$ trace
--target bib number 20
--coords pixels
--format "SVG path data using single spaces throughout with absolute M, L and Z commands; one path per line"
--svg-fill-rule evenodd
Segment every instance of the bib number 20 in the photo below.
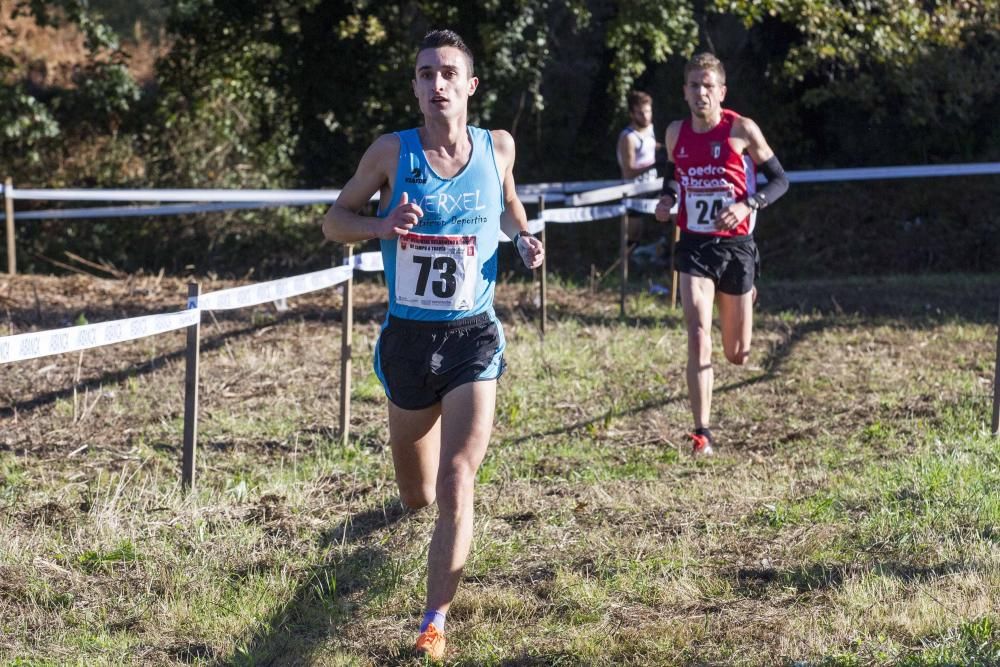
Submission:
M 457 288 L 457 282 L 455 276 L 458 268 L 458 264 L 455 259 L 449 256 L 440 256 L 434 257 L 423 255 L 413 255 L 413 262 L 419 266 L 419 272 L 415 292 L 416 296 L 425 296 L 432 268 L 439 273 L 439 280 L 430 281 L 431 290 L 437 298 L 450 298 L 455 295 Z

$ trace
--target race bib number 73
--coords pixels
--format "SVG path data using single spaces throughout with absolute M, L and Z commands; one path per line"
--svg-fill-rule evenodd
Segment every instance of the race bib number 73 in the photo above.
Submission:
M 469 310 L 474 305 L 478 275 L 478 254 L 475 236 L 451 235 L 431 235 L 411 233 L 397 240 L 395 293 L 397 302 L 402 305 L 437 310 Z
M 688 231 L 695 233 L 717 233 L 716 220 L 721 210 L 733 204 L 735 200 L 732 188 L 727 186 L 720 187 L 691 187 L 685 189 L 685 201 Z

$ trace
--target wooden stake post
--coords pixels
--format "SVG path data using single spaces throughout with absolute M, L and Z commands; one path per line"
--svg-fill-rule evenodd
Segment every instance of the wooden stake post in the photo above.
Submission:
M 676 269 L 675 260 L 676 245 L 680 238 L 680 230 L 675 217 L 672 223 L 672 227 L 670 249 L 671 296 L 671 308 L 675 309 L 677 305 L 677 296 L 679 285 L 679 274 Z
M 7 254 L 8 264 L 7 271 L 9 275 L 16 275 L 16 252 L 14 218 L 14 203 L 12 195 L 13 191 L 12 179 L 8 176 L 5 180 L 4 194 L 5 206 L 6 228 Z
M 348 442 L 351 412 L 351 380 L 352 356 L 353 304 L 353 275 L 343 284 L 342 313 L 342 332 L 340 393 L 340 425 L 341 441 L 345 446 Z M 353 266 L 353 246 L 347 246 L 346 257 L 349 266 Z
M 194 489 L 195 481 L 198 408 L 200 333 L 200 316 L 197 322 L 187 328 L 187 337 L 185 385 L 184 438 L 182 460 L 182 486 L 189 491 Z M 200 297 L 200 285 L 196 283 L 189 283 L 188 290 L 189 301 Z
M 620 226 L 620 240 L 621 254 L 620 259 L 621 263 L 620 270 L 621 285 L 620 290 L 620 314 L 623 318 L 625 314 L 626 288 L 628 277 L 628 223 L 629 219 L 627 207 L 622 214 Z M 627 196 L 627 192 L 623 192 L 622 196 L 623 200 Z
M 543 258 L 543 262 L 540 268 L 540 314 L 541 318 L 540 329 L 543 338 L 546 331 L 547 313 L 547 253 Z M 545 205 L 544 194 L 539 194 L 538 208 L 539 218 L 542 219 L 541 239 L 543 246 L 546 246 L 546 227 L 543 216 Z
M 1000 314 L 998 314 L 998 330 L 995 369 L 994 384 L 994 397 L 992 421 L 992 434 L 995 436 L 1000 436 Z

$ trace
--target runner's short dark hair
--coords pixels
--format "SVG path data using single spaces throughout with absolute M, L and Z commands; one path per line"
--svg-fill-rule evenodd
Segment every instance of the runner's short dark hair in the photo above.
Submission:
M 453 47 L 459 49 L 466 57 L 469 69 L 469 77 L 474 76 L 474 58 L 471 51 L 462 38 L 454 31 L 447 29 L 429 31 L 423 38 L 418 47 L 418 54 L 427 49 L 433 49 L 445 47 Z
M 695 70 L 714 71 L 718 76 L 720 84 L 726 85 L 726 74 L 725 69 L 721 61 L 713 54 L 707 52 L 703 52 L 693 56 L 686 64 L 684 70 L 685 81 L 690 73 Z
M 628 93 L 627 98 L 627 102 L 629 111 L 633 111 L 643 105 L 648 104 L 652 105 L 652 97 L 647 93 L 642 91 L 634 90 Z

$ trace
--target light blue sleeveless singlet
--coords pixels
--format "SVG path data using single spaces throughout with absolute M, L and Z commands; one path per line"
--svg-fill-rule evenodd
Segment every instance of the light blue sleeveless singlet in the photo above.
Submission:
M 456 176 L 445 179 L 436 174 L 427 161 L 416 128 L 399 132 L 400 154 L 392 197 L 387 206 L 380 206 L 379 216 L 384 217 L 398 205 L 403 192 L 423 209 L 423 216 L 407 237 L 380 242 L 389 295 L 389 314 L 405 319 L 428 321 L 450 321 L 489 312 L 494 320 L 493 301 L 497 267 L 499 219 L 504 209 L 502 181 L 495 161 L 491 133 L 487 130 L 469 126 L 468 130 L 473 147 L 469 162 Z

